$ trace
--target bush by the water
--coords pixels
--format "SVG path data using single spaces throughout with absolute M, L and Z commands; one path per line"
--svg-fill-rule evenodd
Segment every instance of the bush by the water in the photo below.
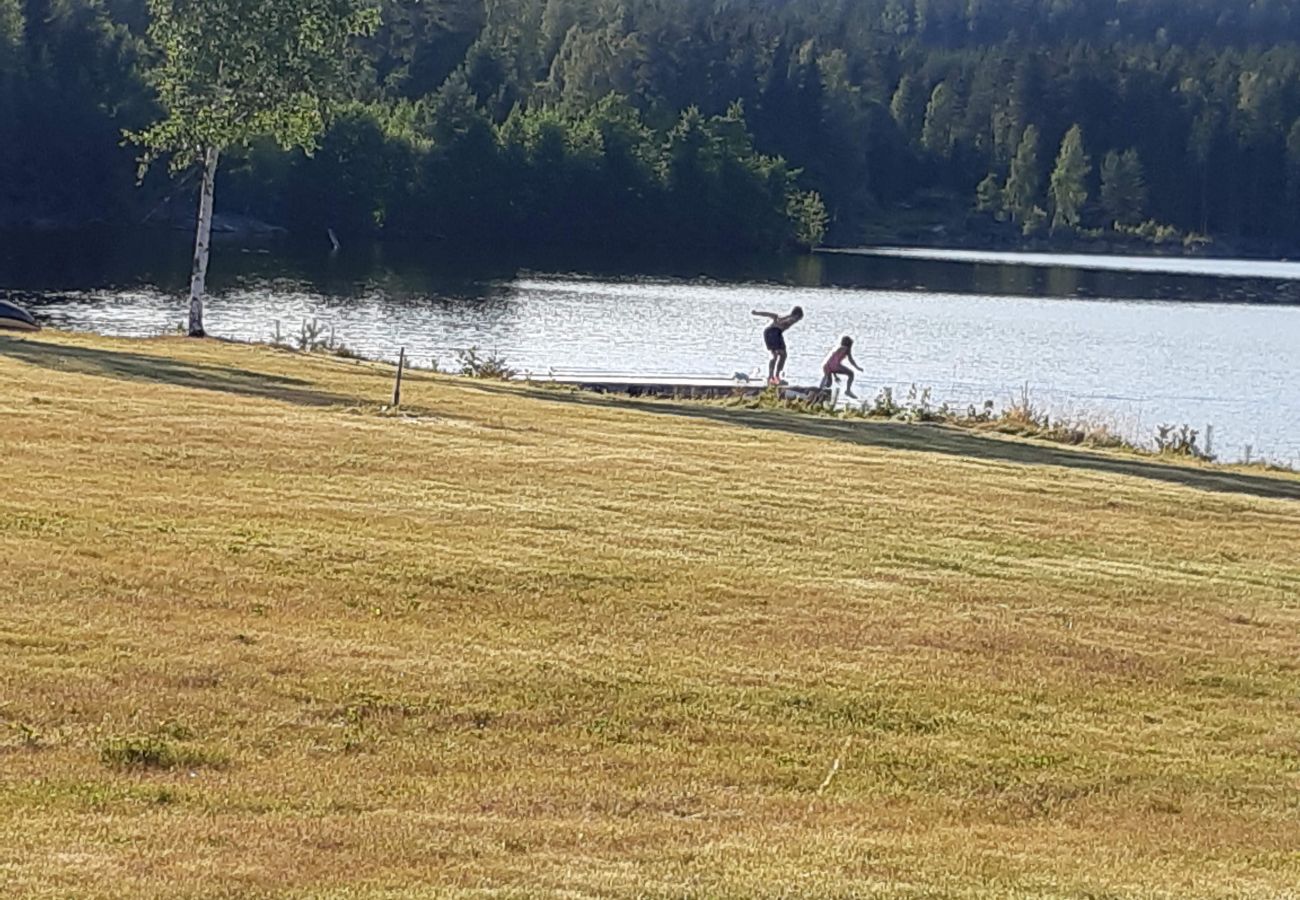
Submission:
M 509 365 L 504 357 L 495 352 L 485 353 L 475 346 L 457 352 L 457 374 L 467 377 L 489 379 L 508 380 L 517 374 L 516 370 Z
M 832 408 L 829 396 L 823 395 L 810 400 L 801 398 L 783 398 L 774 388 L 756 396 L 733 399 L 729 405 L 852 418 L 886 419 L 900 422 L 939 423 L 1078 446 L 1119 449 L 1140 453 L 1151 453 L 1207 460 L 1215 459 L 1198 443 L 1199 432 L 1187 426 L 1160 425 L 1148 444 L 1128 437 L 1111 422 L 1099 417 L 1054 415 L 1034 401 L 1027 386 L 1001 410 L 992 400 L 960 410 L 945 403 L 934 405 L 930 388 L 912 384 L 902 399 L 897 398 L 892 387 L 885 386 L 872 398 L 844 408 Z

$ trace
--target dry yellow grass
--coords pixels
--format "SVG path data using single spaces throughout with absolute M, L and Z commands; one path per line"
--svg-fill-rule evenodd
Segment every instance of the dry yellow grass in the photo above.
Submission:
M 0 343 L 0 893 L 7 897 L 824 896 L 1296 896 L 1300 858 L 1300 502 L 1171 484 L 1156 465 L 1128 463 L 1127 475 L 1060 465 L 1059 452 L 928 431 L 831 424 L 812 436 L 781 415 L 579 401 L 462 380 L 413 376 L 404 417 L 381 412 L 390 377 L 374 367 L 249 347 L 172 339 L 138 342 L 55 335 Z M 1295 489 L 1297 480 L 1242 477 L 1232 490 Z M 920 434 L 945 452 L 895 449 Z

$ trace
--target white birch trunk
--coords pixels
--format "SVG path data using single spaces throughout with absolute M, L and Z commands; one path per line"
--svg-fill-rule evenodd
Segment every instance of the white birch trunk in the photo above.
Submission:
M 190 304 L 188 334 L 192 337 L 205 337 L 203 323 L 203 305 L 207 272 L 209 261 L 215 179 L 220 152 L 215 148 L 210 148 L 205 152 L 203 177 L 200 197 L 196 239 L 190 289 Z

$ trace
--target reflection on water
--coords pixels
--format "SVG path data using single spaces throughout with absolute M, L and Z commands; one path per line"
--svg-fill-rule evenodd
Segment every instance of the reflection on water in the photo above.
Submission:
M 502 354 L 516 368 L 583 367 L 615 371 L 713 374 L 758 373 L 765 364 L 760 323 L 749 311 L 802 305 L 809 315 L 789 333 L 791 380 L 814 381 L 823 358 L 845 333 L 857 338 L 866 396 L 887 385 L 903 395 L 912 384 L 931 388 L 935 403 L 1005 405 L 1028 383 L 1034 401 L 1061 414 L 1105 419 L 1133 438 L 1148 439 L 1159 423 L 1215 425 L 1215 449 L 1226 459 L 1264 455 L 1284 461 L 1300 460 L 1300 396 L 1292 386 L 1300 360 L 1300 307 L 1217 302 L 1167 303 L 1132 298 L 1194 296 L 1198 285 L 1213 282 L 1215 298 L 1276 299 L 1278 284 L 1230 278 L 821 255 L 743 263 L 663 265 L 654 276 L 606 271 L 575 276 L 578 266 L 526 267 L 490 261 L 440 258 L 421 247 L 356 246 L 335 256 L 282 245 L 263 248 L 218 247 L 207 324 L 213 335 L 268 341 L 276 329 L 291 337 L 305 320 L 318 319 L 349 347 L 366 355 L 394 359 L 400 346 L 419 364 L 453 363 L 456 351 L 473 346 Z M 107 251 L 95 243 L 84 255 L 48 239 L 19 259 L 0 257 L 0 290 L 17 291 L 49 324 L 119 334 L 153 334 L 173 329 L 183 320 L 187 243 L 182 235 Z M 1107 302 L 1082 298 L 1111 284 Z

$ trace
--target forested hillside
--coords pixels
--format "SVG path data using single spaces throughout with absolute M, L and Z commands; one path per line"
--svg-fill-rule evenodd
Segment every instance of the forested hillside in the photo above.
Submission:
M 1170 240 L 1194 234 L 1289 246 L 1300 241 L 1300 15 L 1291 0 L 442 0 L 381 0 L 383 25 L 359 50 L 352 96 L 312 158 L 259 145 L 229 161 L 217 204 L 289 226 L 545 245 L 761 249 L 831 240 L 854 243 L 890 217 L 960 211 L 995 234 L 1127 234 Z M 0 0 L 0 222 L 139 221 L 173 193 L 187 205 L 189 188 L 154 171 L 137 189 L 134 148 L 122 145 L 122 130 L 145 125 L 156 112 L 147 79 L 147 0 Z

